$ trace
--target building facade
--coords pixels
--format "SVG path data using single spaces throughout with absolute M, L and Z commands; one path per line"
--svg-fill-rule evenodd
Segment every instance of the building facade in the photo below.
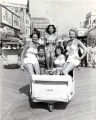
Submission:
M 96 11 L 92 11 L 94 12 L 89 12 L 86 16 L 85 25 L 84 23 L 85 28 L 86 28 L 90 29 L 94 27 L 95 24 L 96 26 Z
M 93 11 L 91 12 L 86 15 L 86 19 L 84 23 L 84 27 L 88 29 L 87 36 L 87 44 L 91 45 L 96 44 L 96 11 Z
M 9 9 L 2 5 L 0 5 L 0 17 L 1 15 L 0 20 L 0 27 L 4 30 L 5 34 L 13 36 L 16 36 L 16 31 L 17 33 L 20 32 L 20 17 Z
M 28 12 L 27 13 L 28 9 L 27 11 L 27 5 L 22 4 L 18 4 L 14 3 L 16 4 L 12 3 L 7 2 L 9 3 L 3 3 L 5 2 L 1 3 L 7 8 L 20 17 L 20 33 L 24 34 L 25 36 L 29 36 L 30 34 L 30 16 Z
M 37 18 L 31 18 L 31 32 L 35 30 L 33 29 L 38 29 L 36 30 L 40 31 L 41 36 L 43 36 L 46 28 L 49 24 L 49 20 L 45 18 L 39 17 L 35 17 Z

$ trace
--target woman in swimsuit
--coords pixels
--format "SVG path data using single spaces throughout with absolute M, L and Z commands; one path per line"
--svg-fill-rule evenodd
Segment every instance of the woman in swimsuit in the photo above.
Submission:
M 66 48 L 68 52 L 68 57 L 66 62 L 63 67 L 62 74 L 68 74 L 72 69 L 73 71 L 74 67 L 78 66 L 80 63 L 81 59 L 83 59 L 86 54 L 87 48 L 85 46 L 80 40 L 76 39 L 77 35 L 77 33 L 74 29 L 70 29 L 69 34 L 70 39 L 67 44 L 67 48 Z M 78 52 L 80 46 L 83 50 L 83 53 L 81 57 L 78 55 Z
M 31 33 L 33 34 L 29 36 L 33 39 L 31 41 L 27 42 L 22 52 L 21 57 L 21 68 L 25 67 L 30 76 L 30 86 L 31 84 L 32 82 L 32 75 L 35 74 L 40 74 L 40 70 L 39 65 L 37 58 L 37 55 L 38 51 L 37 50 L 38 42 L 37 42 L 39 38 L 39 35 L 38 34 L 34 32 L 35 33 Z M 30 93 L 32 89 L 31 90 L 32 86 L 31 86 L 30 87 Z
M 55 73 L 56 75 L 60 75 L 62 71 L 62 68 L 65 63 L 65 56 L 63 54 L 63 47 L 59 46 L 56 46 L 55 52 L 55 56 L 57 56 L 53 59 L 56 59 L 54 61 L 55 69 Z
M 45 49 L 46 59 L 47 65 L 47 69 L 49 69 L 53 68 L 54 56 L 55 53 L 54 53 L 57 42 L 57 36 L 56 29 L 54 25 L 48 25 L 47 29 L 46 27 L 45 40 L 45 47 L 46 45 Z

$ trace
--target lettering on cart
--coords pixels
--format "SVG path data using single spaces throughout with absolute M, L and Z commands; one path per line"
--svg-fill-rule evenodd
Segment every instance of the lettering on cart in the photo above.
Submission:
M 50 92 L 55 90 L 51 89 L 46 89 L 46 91 L 50 91 Z

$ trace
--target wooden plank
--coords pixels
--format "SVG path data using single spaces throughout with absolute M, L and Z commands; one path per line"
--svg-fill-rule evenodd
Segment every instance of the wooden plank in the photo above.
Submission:
M 49 113 L 48 109 L 47 111 L 47 104 L 45 103 L 32 103 L 31 102 L 32 106 L 31 108 L 28 99 L 29 85 L 29 81 L 30 82 L 28 74 L 26 72 L 22 72 L 20 69 L 14 70 L 7 69 L 2 69 L 2 68 L 2 66 L 0 66 L 0 68 L 2 71 L 0 82 L 1 88 L 0 94 L 1 96 L 0 100 L 1 106 L 1 119 L 4 120 L 17 120 L 15 119 L 24 120 L 64 120 L 62 119 L 69 120 L 95 120 L 96 116 L 96 81 L 94 77 L 95 77 L 96 70 L 87 69 L 83 70 L 78 70 L 80 71 L 75 72 L 75 79 L 76 93 L 72 100 L 67 106 L 63 103 L 56 103 L 55 108 L 52 113 Z M 93 72 L 92 74 L 90 73 Z

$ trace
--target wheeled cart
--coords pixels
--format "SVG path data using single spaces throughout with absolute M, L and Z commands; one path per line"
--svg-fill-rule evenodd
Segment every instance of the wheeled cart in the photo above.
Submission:
M 73 78 L 69 75 L 33 75 L 33 80 L 31 86 L 30 84 L 30 89 L 31 97 L 34 103 L 35 102 L 44 102 L 48 103 L 49 112 L 50 111 L 52 111 L 55 102 L 69 102 L 75 93 L 74 86 L 74 82 Z
M 15 42 L 3 42 L 2 55 L 3 66 L 7 66 L 12 65 L 18 66 L 19 64 L 20 54 L 20 50 L 18 47 L 18 50 L 15 46 L 15 48 L 13 47 L 12 49 L 12 45 L 17 46 L 15 45 L 19 45 L 19 43 Z M 7 47 L 8 47 L 8 48 L 7 49 Z

